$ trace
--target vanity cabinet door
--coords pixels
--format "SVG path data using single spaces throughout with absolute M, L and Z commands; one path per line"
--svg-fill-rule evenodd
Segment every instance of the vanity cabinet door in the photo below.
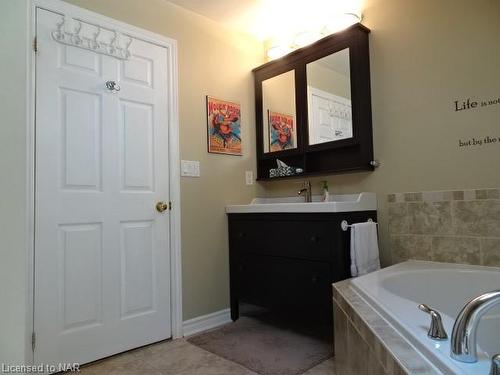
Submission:
M 331 298 L 330 265 L 327 263 L 294 259 L 245 254 L 238 257 L 236 263 L 236 280 L 239 300 L 266 307 L 289 311 L 290 314 L 298 314 L 320 316 L 327 317 Z
M 333 235 L 333 223 L 326 221 L 269 220 L 267 221 L 257 220 L 238 220 L 232 222 L 230 232 L 231 244 L 235 251 L 246 253 L 279 256 L 294 258 L 329 261 L 331 258 L 334 246 Z

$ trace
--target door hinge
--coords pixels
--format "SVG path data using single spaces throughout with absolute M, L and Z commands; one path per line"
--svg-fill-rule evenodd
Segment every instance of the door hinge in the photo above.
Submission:
M 38 52 L 38 46 L 37 37 L 35 37 L 33 41 L 33 49 L 35 53 Z
M 34 332 L 32 332 L 32 337 L 31 341 L 32 345 L 32 351 L 35 351 L 36 343 L 36 333 Z
M 169 210 L 172 210 L 172 203 L 173 202 L 169 201 Z

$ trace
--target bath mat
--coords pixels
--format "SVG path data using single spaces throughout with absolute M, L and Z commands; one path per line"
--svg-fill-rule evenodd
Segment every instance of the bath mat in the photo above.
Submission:
M 333 352 L 332 336 L 327 327 L 317 327 L 313 330 L 288 322 L 284 322 L 276 317 L 268 315 L 261 316 L 242 316 L 235 322 L 211 331 L 206 332 L 188 339 L 189 342 L 206 350 L 232 361 L 240 364 L 249 369 L 262 375 L 296 375 L 301 374 L 332 356 Z

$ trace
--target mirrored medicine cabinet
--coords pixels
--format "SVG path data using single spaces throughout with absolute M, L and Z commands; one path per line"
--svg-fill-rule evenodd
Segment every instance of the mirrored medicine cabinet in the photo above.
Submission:
M 365 170 L 372 170 L 373 150 L 371 112 L 369 50 L 368 34 L 370 30 L 360 24 L 356 24 L 343 31 L 326 37 L 309 46 L 297 50 L 279 59 L 267 63 L 253 70 L 255 81 L 256 107 L 256 125 L 258 180 L 282 178 L 290 176 L 276 176 L 269 172 L 276 167 L 276 159 L 302 171 L 298 176 L 308 176 Z

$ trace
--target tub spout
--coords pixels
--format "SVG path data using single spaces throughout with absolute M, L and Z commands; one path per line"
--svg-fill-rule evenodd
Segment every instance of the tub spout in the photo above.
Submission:
M 490 309 L 497 305 L 500 305 L 500 290 L 497 290 L 485 293 L 469 301 L 461 310 L 454 324 L 451 339 L 451 357 L 456 360 L 463 362 L 472 363 L 477 361 L 477 326 L 482 316 Z
M 492 360 L 490 372 L 490 375 L 500 375 L 500 354 L 497 354 L 492 357 Z

